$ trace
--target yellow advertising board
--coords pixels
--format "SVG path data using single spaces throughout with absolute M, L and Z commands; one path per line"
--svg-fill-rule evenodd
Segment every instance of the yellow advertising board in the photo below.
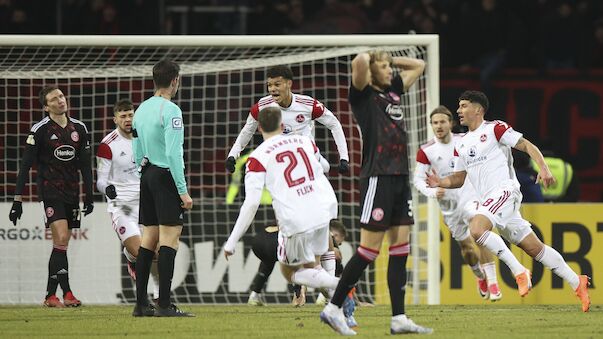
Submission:
M 579 274 L 587 274 L 593 279 L 590 291 L 592 304 L 603 304 L 603 294 L 597 292 L 599 274 L 603 274 L 603 204 L 588 203 L 566 204 L 523 204 L 521 211 L 523 217 L 531 223 L 534 231 L 543 242 L 559 251 L 571 268 Z M 578 300 L 569 285 L 541 264 L 535 261 L 516 246 L 512 245 L 511 249 L 521 263 L 532 271 L 533 290 L 524 299 L 518 295 L 515 280 L 507 267 L 496 259 L 499 284 L 503 293 L 501 304 L 579 304 Z M 445 225 L 441 223 L 441 236 L 440 255 L 441 269 L 440 298 L 441 304 L 480 304 L 489 302 L 481 299 L 477 292 L 476 279 L 468 266 L 464 264 L 458 246 L 451 236 Z M 385 274 L 376 274 L 376 288 L 383 297 L 378 297 L 377 303 L 389 303 L 386 290 L 387 280 Z M 386 270 L 387 260 L 381 260 L 377 265 L 377 273 Z

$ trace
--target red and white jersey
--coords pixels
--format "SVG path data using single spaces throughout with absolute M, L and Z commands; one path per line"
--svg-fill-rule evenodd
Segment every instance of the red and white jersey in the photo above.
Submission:
M 114 185 L 117 193 L 116 201 L 125 202 L 138 202 L 140 190 L 140 180 L 135 162 L 134 161 L 132 146 L 132 139 L 128 139 L 122 136 L 117 129 L 116 129 L 103 138 L 97 150 L 97 187 L 99 191 L 104 194 L 107 186 Z
M 270 96 L 265 96 L 252 106 L 245 125 L 241 131 L 228 155 L 238 158 L 241 152 L 247 145 L 256 131 L 258 126 L 258 116 L 260 111 L 266 107 L 277 107 L 281 109 L 284 128 L 283 134 L 304 135 L 314 140 L 314 122 L 315 120 L 326 126 L 331 132 L 335 141 L 341 159 L 349 160 L 348 150 L 347 145 L 341 124 L 331 111 L 327 108 L 319 101 L 309 96 L 292 93 L 292 104 L 288 107 L 282 107 Z
M 513 130 L 511 126 L 502 121 L 484 121 L 476 130 L 467 132 L 456 145 L 455 150 L 455 155 L 458 155 L 459 159 L 455 164 L 455 171 L 466 171 L 469 180 L 477 192 L 481 200 L 491 191 L 502 185 L 510 184 L 519 189 L 519 183 L 516 177 L 514 169 L 511 148 L 515 146 L 522 136 L 522 134 Z
M 246 196 L 234 228 L 224 248 L 229 252 L 233 252 L 236 244 L 246 231 L 254 217 L 260 202 L 262 191 L 265 186 L 271 194 L 273 201 L 273 206 L 280 232 L 287 237 L 327 226 L 331 219 L 337 218 L 337 201 L 333 188 L 323 172 L 320 164 L 316 157 L 318 150 L 311 139 L 305 136 L 287 135 L 277 135 L 266 140 L 251 153 L 247 162 L 247 173 L 245 177 L 245 184 Z
M 450 175 L 454 172 L 455 164 L 458 158 L 454 156 L 455 145 L 462 139 L 463 134 L 452 134 L 450 142 L 446 143 L 442 143 L 436 138 L 421 146 L 417 153 L 415 171 L 413 181 L 415 187 L 422 193 L 428 197 L 435 198 L 437 189 L 428 187 L 426 181 L 426 173 L 430 173 L 434 169 L 439 178 L 443 178 Z M 443 215 L 446 216 L 453 213 L 457 206 L 464 206 L 467 201 L 473 200 L 477 200 L 477 194 L 470 182 L 466 180 L 463 186 L 457 189 L 445 189 L 444 198 L 438 201 Z

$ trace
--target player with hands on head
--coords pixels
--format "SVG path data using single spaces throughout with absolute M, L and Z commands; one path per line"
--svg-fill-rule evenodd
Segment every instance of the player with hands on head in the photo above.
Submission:
M 69 116 L 69 103 L 62 90 L 55 86 L 46 86 L 39 92 L 39 99 L 46 116 L 40 121 L 33 125 L 27 138 L 25 151 L 17 179 L 14 200 L 9 216 L 15 227 L 22 214 L 22 194 L 29 171 L 35 161 L 37 165 L 37 184 L 38 200 L 42 200 L 45 216 L 45 226 L 51 229 L 53 248 L 50 257 L 46 296 L 44 306 L 51 307 L 80 306 L 81 302 L 73 295 L 70 287 L 67 251 L 72 228 L 80 228 L 80 215 L 79 198 L 81 173 L 84 185 L 85 199 L 83 211 L 85 216 L 93 212 L 93 200 L 91 158 L 88 131 L 84 123 Z M 55 294 L 59 284 L 65 296 L 62 303 Z
M 569 267 L 559 252 L 547 245 L 543 244 L 533 231 L 529 222 L 522 218 L 519 210 L 522 199 L 520 188 L 513 166 L 511 147 L 526 153 L 538 164 L 540 169 L 536 180 L 547 187 L 555 182 L 539 148 L 505 122 L 483 120 L 489 106 L 488 97 L 480 91 L 465 91 L 460 95 L 458 113 L 461 125 L 468 126 L 468 132 L 456 143 L 455 152 L 456 159 L 454 173 L 441 179 L 434 170 L 426 175 L 429 187 L 456 188 L 461 187 L 467 178 L 478 193 L 480 205 L 470 223 L 470 232 L 477 244 L 488 249 L 507 265 L 515 276 L 519 292 L 522 297 L 526 296 L 532 288 L 531 272 L 518 261 L 499 235 L 491 231 L 495 226 L 501 235 L 567 282 L 575 292 L 581 303 L 583 312 L 588 312 L 590 307 L 590 298 L 588 294 L 589 277 L 585 275 L 578 275 Z
M 469 182 L 465 181 L 464 185 L 459 189 L 429 188 L 425 182 L 427 172 L 434 168 L 439 176 L 443 177 L 451 174 L 454 168 L 454 145 L 463 135 L 452 133 L 452 113 L 444 106 L 439 106 L 430 113 L 430 123 L 434 133 L 434 138 L 420 147 L 417 153 L 415 170 L 413 182 L 415 187 L 423 194 L 428 197 L 437 199 L 446 225 L 449 229 L 452 236 L 459 245 L 463 259 L 470 266 L 472 271 L 477 278 L 478 292 L 482 298 L 497 301 L 503 297 L 498 284 L 495 265 L 492 254 L 488 250 L 480 248 L 477 254 L 474 249 L 475 245 L 468 228 L 469 222 L 475 213 L 478 202 L 477 194 Z
M 134 116 L 134 104 L 128 99 L 121 99 L 115 103 L 113 111 L 113 118 L 116 128 L 102 139 L 97 151 L 97 188 L 100 192 L 104 192 L 107 197 L 107 210 L 111 217 L 113 228 L 124 247 L 123 252 L 127 260 L 128 272 L 132 278 L 136 280 L 135 264 L 141 242 L 141 232 L 139 224 L 140 178 L 134 159 L 132 145 L 132 124 Z M 154 288 L 154 298 L 159 299 L 159 280 L 156 261 L 154 261 L 151 270 Z
M 414 222 L 411 207 L 411 193 L 409 185 L 408 140 L 401 97 L 419 78 L 424 70 L 426 64 L 423 60 L 406 57 L 392 57 L 388 52 L 379 50 L 358 54 L 352 61 L 352 81 L 349 92 L 349 102 L 355 118 L 361 130 L 363 150 L 360 178 L 361 208 L 360 227 L 360 246 L 344 268 L 340 281 L 333 297 L 320 314 L 320 319 L 342 335 L 356 335 L 346 322 L 342 307 L 349 292 L 355 285 L 368 265 L 377 258 L 384 238 L 387 234 L 389 244 L 388 283 L 392 312 L 390 327 L 390 334 L 409 333 L 431 333 L 432 329 L 418 325 L 406 316 L 404 306 L 406 279 L 406 264 L 410 248 L 409 242 L 410 226 Z
M 344 174 L 349 173 L 349 159 L 348 150 L 343 129 L 339 121 L 332 112 L 316 99 L 309 96 L 298 94 L 292 92 L 293 72 L 288 66 L 275 66 L 267 69 L 266 76 L 269 95 L 262 98 L 251 107 L 249 115 L 245 124 L 228 154 L 225 166 L 230 173 L 234 172 L 236 160 L 252 138 L 258 126 L 258 114 L 264 107 L 276 107 L 281 110 L 284 127 L 283 134 L 304 135 L 314 140 L 314 120 L 324 125 L 331 131 L 338 150 L 340 159 L 338 167 L 339 173 Z M 328 173 L 330 169 L 329 163 L 324 157 L 319 156 L 324 173 Z
M 326 272 L 319 264 L 320 256 L 328 250 L 330 220 L 337 217 L 337 200 L 330 183 L 324 174 L 317 158 L 318 149 L 309 137 L 282 133 L 283 127 L 280 108 L 275 107 L 265 107 L 257 114 L 259 125 L 264 141 L 249 156 L 245 181 L 246 196 L 234 227 L 223 248 L 226 259 L 234 254 L 236 245 L 250 226 L 259 206 L 263 189 L 265 186 L 272 196 L 275 215 L 279 223 L 277 256 L 283 276 L 290 282 L 310 287 L 334 289 L 337 285 L 338 279 Z

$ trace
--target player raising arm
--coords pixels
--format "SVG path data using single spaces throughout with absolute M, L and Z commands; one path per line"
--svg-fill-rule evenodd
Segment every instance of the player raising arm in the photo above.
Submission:
M 511 147 L 527 153 L 538 164 L 540 169 L 536 180 L 547 187 L 555 181 L 538 148 L 505 122 L 499 121 L 485 121 L 484 117 L 489 105 L 488 99 L 484 93 L 477 91 L 465 91 L 459 98 L 458 112 L 461 124 L 468 127 L 469 131 L 455 146 L 455 153 L 458 157 L 453 173 L 449 176 L 440 178 L 433 172 L 428 175 L 427 182 L 430 187 L 455 188 L 461 187 L 467 177 L 478 193 L 480 205 L 475 216 L 470 223 L 470 231 L 477 244 L 488 249 L 507 265 L 515 276 L 521 297 L 528 294 L 532 287 L 531 272 L 519 262 L 498 234 L 491 232 L 493 227 L 497 228 L 502 236 L 522 249 L 533 258 L 541 263 L 567 282 L 581 301 L 582 311 L 587 312 L 590 306 L 590 299 L 588 293 L 589 278 L 585 275 L 578 275 L 567 265 L 560 253 L 551 247 L 542 243 L 532 230 L 529 222 L 523 219 L 519 211 L 522 197 L 513 166 Z
M 292 93 L 293 72 L 288 66 L 276 66 L 269 69 L 266 74 L 269 95 L 262 98 L 252 106 L 246 122 L 229 153 L 226 162 L 226 167 L 229 172 L 234 172 L 236 160 L 252 138 L 258 126 L 258 114 L 264 107 L 276 107 L 281 110 L 284 127 L 282 134 L 305 135 L 314 141 L 314 124 L 315 120 L 326 126 L 331 131 L 339 153 L 340 161 L 338 169 L 340 173 L 347 173 L 349 169 L 349 155 L 344 133 L 340 123 L 333 113 L 320 102 L 309 96 Z M 330 166 L 327 160 L 320 156 L 320 162 L 324 172 L 328 173 Z
M 404 57 L 393 57 L 386 51 L 373 51 L 369 53 L 360 53 L 352 61 L 352 81 L 349 92 L 349 101 L 352 111 L 361 130 L 362 140 L 362 164 L 360 176 L 361 210 L 360 224 L 361 228 L 360 245 L 345 267 L 339 284 L 330 303 L 326 305 L 320 315 L 322 321 L 328 324 L 337 332 L 344 335 L 357 334 L 346 324 L 342 307 L 348 293 L 353 288 L 367 266 L 377 258 L 386 234 L 390 245 L 387 278 L 390 296 L 392 316 L 389 329 L 392 334 L 405 333 L 431 333 L 433 330 L 416 324 L 405 315 L 405 287 L 407 278 L 406 265 L 410 248 L 409 240 L 410 226 L 414 222 L 411 209 L 411 193 L 409 185 L 408 157 L 407 152 L 408 145 L 404 111 L 401 102 L 401 95 L 412 86 L 423 72 L 425 65 L 423 60 Z
M 275 107 L 265 107 L 258 113 L 258 121 L 264 140 L 249 156 L 245 181 L 246 196 L 233 230 L 223 248 L 226 258 L 234 254 L 236 245 L 251 224 L 260 203 L 262 190 L 265 186 L 272 196 L 275 215 L 279 225 L 277 257 L 280 263 L 283 276 L 290 282 L 315 288 L 325 288 L 334 289 L 337 285 L 338 279 L 328 273 L 318 264 L 320 255 L 328 251 L 329 231 L 329 221 L 337 216 L 337 201 L 330 183 L 322 171 L 321 166 L 316 157 L 317 149 L 312 140 L 305 136 L 282 134 L 282 125 L 281 110 Z
M 499 300 L 502 296 L 497 280 L 496 269 L 492 254 L 487 249 L 479 248 L 479 260 L 474 248 L 474 242 L 470 235 L 468 224 L 475 213 L 478 201 L 477 194 L 469 182 L 465 182 L 460 189 L 428 188 L 425 182 L 427 174 L 433 167 L 441 178 L 451 174 L 454 168 L 454 145 L 463 135 L 451 133 L 452 123 L 452 113 L 444 106 L 439 106 L 430 113 L 430 121 L 435 137 L 426 144 L 421 146 L 417 152 L 414 179 L 414 186 L 427 197 L 437 198 L 445 223 L 449 229 L 452 236 L 459 244 L 464 261 L 469 265 L 477 278 L 478 286 L 478 291 L 481 297 L 493 301 Z
M 80 228 L 80 210 L 79 203 L 80 181 L 78 169 L 81 173 L 84 183 L 85 200 L 83 212 L 85 216 L 93 212 L 92 176 L 88 130 L 82 122 L 68 116 L 68 102 L 62 91 L 54 86 L 47 86 L 40 91 L 39 100 L 47 116 L 33 126 L 27 139 L 24 157 L 18 174 L 13 205 L 9 217 L 15 226 L 22 213 L 22 193 L 28 173 L 34 162 L 37 163 L 37 185 L 38 199 L 43 202 L 45 217 L 45 226 L 51 229 L 53 246 L 49 262 L 48 282 L 44 306 L 51 307 L 80 306 L 81 302 L 73 295 L 69 283 L 67 251 L 72 228 Z M 58 299 L 55 294 L 59 283 L 64 295 L 63 303 Z

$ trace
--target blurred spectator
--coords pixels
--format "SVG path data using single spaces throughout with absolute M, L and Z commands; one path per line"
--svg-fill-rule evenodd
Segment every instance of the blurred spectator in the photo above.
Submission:
M 537 177 L 537 173 L 531 165 L 531 161 L 529 155 L 525 152 L 513 150 L 513 156 L 514 160 L 513 165 L 520 185 L 520 189 L 523 196 L 522 202 L 527 203 L 543 202 L 544 200 L 541 187 L 536 181 Z
M 541 56 L 543 64 L 546 69 L 560 69 L 575 68 L 577 64 L 576 60 L 580 45 L 579 26 L 578 18 L 572 5 L 569 0 L 559 0 L 557 4 L 553 8 L 542 20 L 541 29 L 539 36 L 539 40 L 541 44 Z
M 579 198 L 579 184 L 577 175 L 575 175 L 572 165 L 560 158 L 556 157 L 549 151 L 543 150 L 543 153 L 545 161 L 556 180 L 556 183 L 546 188 L 542 188 L 542 194 L 545 201 L 552 202 L 577 202 Z M 533 162 L 531 162 L 531 166 L 538 172 L 538 166 Z

